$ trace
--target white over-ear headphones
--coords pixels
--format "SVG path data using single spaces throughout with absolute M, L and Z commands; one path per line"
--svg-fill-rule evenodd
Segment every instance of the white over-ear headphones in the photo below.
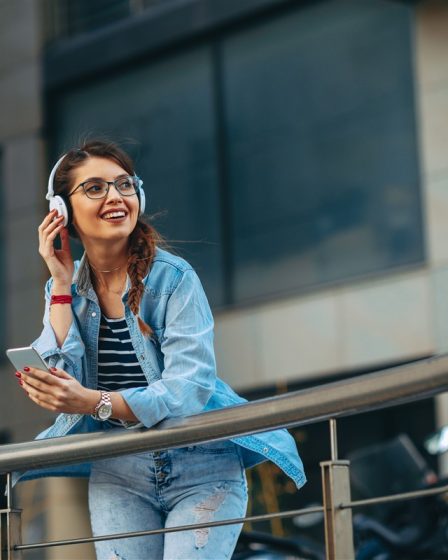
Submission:
M 65 228 L 69 224 L 71 216 L 71 210 L 68 206 L 63 196 L 57 195 L 54 194 L 54 176 L 60 164 L 65 157 L 65 153 L 55 164 L 50 174 L 48 182 L 48 189 L 46 198 L 49 202 L 49 210 L 57 209 L 58 215 L 64 216 L 63 225 Z M 146 204 L 145 193 L 142 187 L 143 182 L 139 177 L 135 176 L 138 181 L 138 189 L 137 194 L 139 201 L 139 215 L 144 213 Z
M 65 202 L 62 197 L 58 195 L 54 196 L 54 188 L 53 183 L 55 174 L 60 164 L 66 155 L 64 154 L 57 162 L 54 166 L 50 174 L 48 182 L 48 191 L 46 197 L 47 200 L 49 200 L 49 208 L 50 212 L 56 208 L 58 215 L 62 215 L 64 217 L 63 224 L 65 228 L 68 224 L 69 220 L 69 214 L 67 206 Z

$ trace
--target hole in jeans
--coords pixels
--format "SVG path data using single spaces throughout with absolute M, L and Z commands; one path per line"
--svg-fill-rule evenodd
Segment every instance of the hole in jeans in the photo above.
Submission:
M 223 503 L 228 492 L 228 488 L 226 484 L 215 488 L 215 492 L 209 496 L 195 507 L 196 523 L 206 523 L 212 521 L 215 513 Z M 209 536 L 210 528 L 202 528 L 194 530 L 196 548 L 202 548 L 207 544 Z

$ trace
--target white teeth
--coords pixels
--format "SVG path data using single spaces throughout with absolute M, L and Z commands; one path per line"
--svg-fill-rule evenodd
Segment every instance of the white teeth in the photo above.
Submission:
M 123 217 L 125 216 L 125 212 L 119 211 L 117 212 L 110 212 L 103 215 L 102 218 L 105 219 L 121 217 Z

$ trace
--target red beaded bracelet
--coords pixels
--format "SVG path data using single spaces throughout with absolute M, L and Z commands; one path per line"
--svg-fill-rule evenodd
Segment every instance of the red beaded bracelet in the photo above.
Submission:
M 50 305 L 55 304 L 71 304 L 72 302 L 72 296 L 70 295 L 52 295 L 51 298 Z

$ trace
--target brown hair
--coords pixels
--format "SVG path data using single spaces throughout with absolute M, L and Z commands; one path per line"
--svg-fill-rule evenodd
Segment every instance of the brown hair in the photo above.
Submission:
M 131 281 L 131 286 L 128 296 L 128 304 L 132 312 L 137 318 L 141 332 L 146 336 L 150 336 L 154 333 L 152 329 L 139 315 L 140 303 L 144 290 L 143 279 L 151 268 L 157 245 L 168 247 L 161 235 L 150 223 L 145 222 L 140 215 L 133 231 L 130 236 L 127 271 Z M 72 188 L 72 171 L 84 163 L 86 159 L 92 156 L 101 157 L 114 161 L 124 169 L 129 175 L 134 175 L 134 165 L 130 156 L 114 142 L 97 139 L 92 139 L 83 142 L 78 148 L 73 148 L 68 151 L 58 167 L 54 179 L 54 192 L 63 198 L 68 208 L 70 223 L 68 229 L 70 236 L 75 238 L 79 237 L 71 221 L 72 212 L 70 201 L 67 195 Z

